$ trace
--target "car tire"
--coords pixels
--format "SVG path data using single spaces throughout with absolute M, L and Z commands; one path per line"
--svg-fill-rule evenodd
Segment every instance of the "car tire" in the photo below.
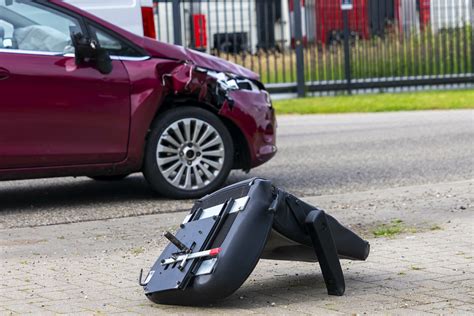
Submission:
M 102 182 L 109 181 L 120 181 L 124 179 L 130 175 L 128 174 L 124 175 L 119 175 L 101 176 L 91 176 L 88 178 L 98 181 L 104 181 Z
M 215 114 L 201 108 L 185 106 L 172 109 L 161 114 L 153 123 L 148 138 L 145 153 L 143 172 L 145 177 L 155 191 L 167 197 L 183 199 L 199 198 L 218 189 L 227 178 L 233 166 L 234 146 L 231 136 L 225 125 Z

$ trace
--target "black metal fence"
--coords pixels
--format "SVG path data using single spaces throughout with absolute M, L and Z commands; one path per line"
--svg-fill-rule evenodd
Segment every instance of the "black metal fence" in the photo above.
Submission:
M 348 10 L 342 10 L 340 0 L 154 0 L 158 40 L 181 45 L 213 54 L 244 66 L 258 73 L 272 92 L 294 92 L 302 96 L 309 92 L 348 91 L 367 89 L 380 89 L 451 84 L 474 84 L 474 0 L 353 0 Z

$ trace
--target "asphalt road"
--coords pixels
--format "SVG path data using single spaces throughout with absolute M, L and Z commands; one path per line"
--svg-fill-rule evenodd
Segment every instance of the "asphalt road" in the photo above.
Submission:
M 273 179 L 277 184 L 302 195 L 314 195 L 362 191 L 381 188 L 474 179 L 474 111 L 467 111 L 445 111 L 411 112 L 314 116 L 288 116 L 280 119 L 278 144 L 279 152 L 275 160 L 251 173 Z
M 386 188 L 474 179 L 473 157 L 474 145 L 474 110 L 438 111 L 306 116 L 279 116 L 278 154 L 273 160 L 247 174 L 235 171 L 229 179 L 229 183 L 256 176 L 272 179 L 276 184 L 300 196 L 311 196 L 363 191 Z M 137 174 L 123 181 L 114 183 L 95 182 L 86 178 L 68 178 L 7 182 L 0 183 L 0 228 L 41 225 L 176 211 L 180 211 L 189 207 L 192 201 L 171 201 L 158 197 L 151 192 L 143 178 Z

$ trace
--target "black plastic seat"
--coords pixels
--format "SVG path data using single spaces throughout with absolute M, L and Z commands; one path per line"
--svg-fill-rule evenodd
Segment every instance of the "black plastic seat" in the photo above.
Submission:
M 167 232 L 165 236 L 171 241 L 151 269 L 144 282 L 140 273 L 140 283 L 144 288 L 146 296 L 154 302 L 163 304 L 184 305 L 197 305 L 208 304 L 227 297 L 233 293 L 243 284 L 254 269 L 260 258 L 282 260 L 319 262 L 329 293 L 333 295 L 343 295 L 345 286 L 339 258 L 358 260 L 365 260 L 369 252 L 369 244 L 322 211 L 273 186 L 270 181 L 262 179 L 252 179 L 235 184 L 220 190 L 196 202 L 191 211 L 181 225 L 175 236 Z

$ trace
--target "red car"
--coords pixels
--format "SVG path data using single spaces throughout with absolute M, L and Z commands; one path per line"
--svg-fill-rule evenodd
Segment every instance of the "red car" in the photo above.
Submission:
M 200 197 L 218 188 L 226 179 L 231 169 L 249 170 L 271 159 L 276 152 L 275 139 L 275 116 L 269 95 L 256 74 L 242 67 L 212 56 L 135 35 L 58 0 L 0 0 L 0 180 L 6 180 L 85 175 L 97 180 L 119 180 L 134 172 L 142 172 L 154 190 L 169 197 L 182 198 Z

